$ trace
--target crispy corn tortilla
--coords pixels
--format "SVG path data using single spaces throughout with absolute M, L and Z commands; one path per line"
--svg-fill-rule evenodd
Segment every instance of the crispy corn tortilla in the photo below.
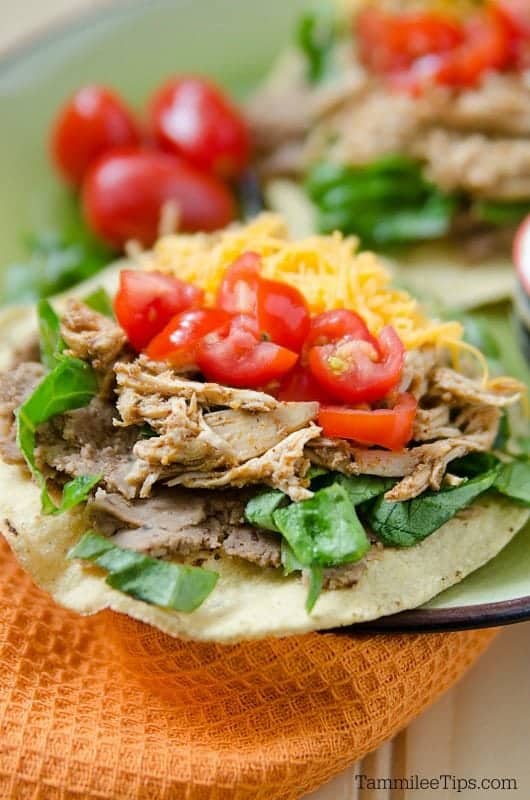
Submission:
M 419 606 L 492 559 L 513 537 L 530 515 L 527 510 L 498 496 L 489 496 L 478 501 L 419 544 L 409 549 L 383 549 L 371 558 L 357 585 L 349 589 L 323 592 L 310 616 L 305 609 L 307 589 L 299 576 L 284 577 L 280 571 L 255 567 L 237 559 L 212 557 L 203 565 L 220 573 L 220 580 L 212 593 L 197 611 L 187 614 L 161 609 L 133 599 L 109 587 L 101 570 L 66 558 L 68 551 L 89 527 L 82 507 L 57 517 L 41 515 L 39 488 L 24 469 L 0 463 L 0 528 L 21 564 L 39 585 L 60 604 L 81 614 L 91 614 L 109 608 L 150 624 L 175 637 L 229 643 L 246 639 L 294 634 L 363 622 Z M 8 366 L 13 347 L 22 343 L 35 329 L 34 312 L 12 308 L 0 315 L 0 370 Z M 116 282 L 117 268 L 111 268 L 96 283 L 113 289 Z M 89 291 L 87 285 L 77 288 L 75 295 L 82 297 Z

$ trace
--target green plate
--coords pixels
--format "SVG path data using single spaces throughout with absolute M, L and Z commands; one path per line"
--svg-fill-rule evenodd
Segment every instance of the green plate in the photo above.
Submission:
M 290 30 L 305 0 L 270 0 L 266 3 L 243 0 L 148 0 L 123 4 L 76 20 L 71 25 L 48 32 L 0 59 L 0 250 L 0 267 L 23 254 L 23 234 L 58 222 L 67 195 L 51 172 L 46 151 L 46 139 L 51 119 L 61 101 L 81 84 L 94 81 L 108 83 L 124 93 L 139 109 L 153 88 L 168 75 L 182 70 L 209 74 L 241 96 L 266 73 L 267 67 L 289 39 Z M 430 630 L 500 624 L 530 618 L 530 527 L 526 527 L 498 557 L 457 586 L 445 592 L 422 609 L 404 613 L 370 624 L 371 630 Z M 510 358 L 513 368 L 523 369 L 512 347 Z

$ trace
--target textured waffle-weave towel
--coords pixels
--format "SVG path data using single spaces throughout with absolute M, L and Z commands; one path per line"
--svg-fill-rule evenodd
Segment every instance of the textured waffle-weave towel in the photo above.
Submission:
M 4 542 L 0 540 L 1 579 L 0 584 L 0 797 L 4 800 L 189 800 L 294 800 L 311 791 L 400 729 L 462 675 L 495 634 L 487 631 L 429 635 L 385 636 L 318 634 L 225 647 L 176 641 L 144 625 L 109 612 L 85 619 L 56 606 L 18 567 Z

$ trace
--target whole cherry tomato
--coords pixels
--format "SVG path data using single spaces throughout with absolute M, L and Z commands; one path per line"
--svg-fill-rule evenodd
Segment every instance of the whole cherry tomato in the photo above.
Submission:
M 169 202 L 175 203 L 180 229 L 189 232 L 214 230 L 225 226 L 235 218 L 234 200 L 228 188 L 216 178 L 201 172 L 177 158 L 164 153 L 132 149 L 112 152 L 98 160 L 89 171 L 83 183 L 82 198 L 84 216 L 88 225 L 96 235 L 113 246 L 120 248 L 129 240 L 133 239 L 148 247 L 157 239 L 163 207 Z
M 336 406 L 322 406 L 319 413 L 318 422 L 323 429 L 324 435 L 333 438 L 343 438 L 353 440 L 365 445 L 376 445 L 393 450 L 401 450 L 413 437 L 413 426 L 417 408 L 417 401 L 411 394 L 400 394 L 393 408 L 372 410 L 358 409 Z
M 206 379 L 226 385 L 237 387 L 252 388 L 262 387 L 280 378 L 294 366 L 298 357 L 296 353 L 269 341 L 264 341 L 260 335 L 254 319 L 245 315 L 239 315 L 224 327 L 206 336 L 199 345 L 197 352 L 197 362 Z
M 342 402 L 354 404 L 376 402 L 381 400 L 398 384 L 404 361 L 404 347 L 398 335 L 391 326 L 386 326 L 381 332 L 376 342 L 377 347 L 365 340 L 345 338 L 331 344 L 312 347 L 309 351 L 309 366 L 314 376 L 325 391 L 331 396 Z
M 109 88 L 96 85 L 89 85 L 78 90 L 61 109 L 53 125 L 51 135 L 51 151 L 53 160 L 57 168 L 66 180 L 76 186 L 80 184 L 89 167 L 99 156 L 118 147 L 136 146 L 140 140 L 140 134 L 134 117 L 121 98 Z
M 154 360 L 163 360 L 167 361 L 177 368 L 193 368 L 197 366 L 196 360 L 198 345 L 206 335 L 223 326 L 232 318 L 230 314 L 220 309 L 201 308 L 182 312 L 173 317 L 163 330 L 151 340 L 146 350 L 147 356 Z
M 199 168 L 216 174 L 226 179 L 237 177 L 247 167 L 250 150 L 250 138 L 247 124 L 242 114 L 218 86 L 203 78 L 190 76 L 169 79 L 153 96 L 150 106 L 150 117 L 151 127 L 155 140 L 161 147 L 184 157 Z
M 154 271 L 121 270 L 119 281 L 119 288 L 114 301 L 114 308 L 117 320 L 125 332 L 130 343 L 135 350 L 140 351 L 160 332 L 175 315 L 184 310 L 200 306 L 204 298 L 204 292 L 199 288 L 167 275 Z

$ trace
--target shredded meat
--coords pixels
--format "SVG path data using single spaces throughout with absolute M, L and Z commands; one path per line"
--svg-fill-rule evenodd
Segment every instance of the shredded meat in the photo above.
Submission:
M 439 367 L 434 373 L 430 391 L 431 395 L 440 394 L 449 401 L 453 398 L 470 405 L 489 405 L 497 407 L 504 407 L 513 405 L 520 400 L 526 388 L 520 382 L 508 378 L 496 381 L 493 390 L 483 389 L 477 381 L 467 377 L 449 368 Z
M 292 433 L 275 446 L 262 455 L 223 472 L 190 472 L 184 473 L 170 480 L 169 486 L 181 485 L 191 488 L 218 488 L 228 486 L 238 487 L 258 483 L 264 483 L 285 492 L 295 501 L 303 500 L 311 496 L 309 489 L 309 481 L 306 476 L 310 466 L 310 462 L 304 450 L 308 442 L 320 436 L 320 429 L 311 424 L 311 426 Z
M 112 320 L 97 312 L 75 299 L 71 299 L 61 321 L 61 334 L 72 356 L 91 362 L 94 368 L 99 371 L 104 372 L 114 363 L 125 347 L 127 339 L 122 329 Z
M 16 368 L 5 373 L 0 376 L 0 456 L 7 464 L 24 464 L 24 459 L 16 443 L 16 426 L 15 411 L 33 391 L 44 376 L 44 369 L 40 363 L 32 362 L 20 363 Z
M 89 515 L 99 530 L 112 538 L 116 545 L 154 556 L 185 555 L 219 550 L 227 555 L 238 557 L 262 567 L 279 567 L 281 562 L 280 538 L 276 535 L 250 527 L 244 523 L 245 495 L 228 491 L 216 492 L 187 491 L 180 489 L 161 489 L 149 499 L 129 501 L 119 494 L 106 492 L 99 488 L 89 506 Z

